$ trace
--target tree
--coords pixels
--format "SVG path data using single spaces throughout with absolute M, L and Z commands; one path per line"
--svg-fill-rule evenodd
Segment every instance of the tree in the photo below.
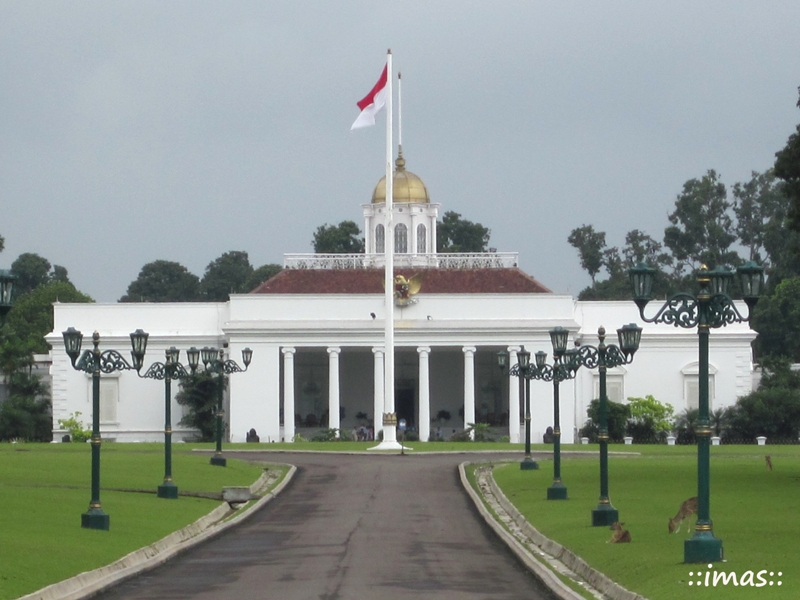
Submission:
M 607 417 L 606 422 L 610 441 L 621 442 L 625 434 L 625 427 L 630 414 L 629 407 L 625 404 L 619 403 L 608 400 L 606 403 L 607 409 Z M 590 402 L 587 412 L 588 419 L 584 427 L 581 431 L 581 435 L 588 437 L 595 444 L 599 432 L 600 414 L 600 399 L 595 399 Z
M 187 411 L 181 420 L 180 424 L 199 430 L 200 434 L 200 441 L 211 441 L 215 439 L 216 425 L 216 415 L 218 396 L 219 376 L 205 371 L 200 371 L 180 381 L 180 390 L 176 396 L 176 400 L 179 405 L 187 407 Z M 227 378 L 222 378 L 223 392 L 227 384 Z
M 474 223 L 462 218 L 460 214 L 453 211 L 444 212 L 442 220 L 437 222 L 437 252 L 444 253 L 479 252 L 487 252 L 490 237 L 490 230 L 479 223 Z
M 755 344 L 756 356 L 760 359 L 765 356 L 783 356 L 795 361 L 800 361 L 800 277 L 794 277 L 784 280 L 776 287 L 773 295 L 761 298 L 755 307 L 751 321 L 751 325 L 759 334 Z
M 282 271 L 283 266 L 276 264 L 266 264 L 254 270 L 249 279 L 246 287 L 248 291 L 251 291 L 258 287 L 261 283 L 270 279 L 277 274 Z
M 596 282 L 596 278 L 604 264 L 606 257 L 604 255 L 604 248 L 606 247 L 605 232 L 595 232 L 593 226 L 589 225 L 584 225 L 571 231 L 567 241 L 578 250 L 579 255 L 582 268 L 587 271 L 591 278 L 593 286 Z
M 800 232 L 800 124 L 798 124 L 796 131 L 789 137 L 785 147 L 776 153 L 776 161 L 774 167 L 775 176 L 784 181 L 783 193 L 789 202 L 789 225 L 795 231 Z M 800 98 L 796 104 L 800 109 Z
M 126 293 L 119 302 L 184 302 L 200 300 L 200 282 L 197 276 L 189 272 L 187 268 L 176 262 L 157 260 L 143 266 L 137 279 L 130 284 Z
M 314 253 L 331 254 L 348 254 L 363 253 L 365 250 L 364 239 L 360 237 L 361 231 L 356 223 L 352 221 L 343 221 L 336 225 L 332 225 L 326 224 L 319 226 L 314 234 L 312 243 L 314 248 Z
M 6 384 L 8 397 L 0 408 L 0 440 L 50 441 L 52 437 L 52 418 L 50 412 L 49 390 L 40 377 L 32 374 L 33 357 L 29 347 L 14 335 L 10 327 L 6 326 L 0 332 L 0 371 Z
M 230 251 L 211 262 L 207 267 L 200 285 L 200 291 L 205 300 L 210 301 L 227 302 L 230 293 L 244 293 L 250 291 L 248 285 L 253 272 L 253 268 L 249 261 L 248 252 L 236 251 Z
M 76 289 L 72 283 L 56 281 L 39 286 L 16 300 L 13 308 L 7 316 L 7 326 L 21 343 L 32 353 L 47 353 L 50 349 L 49 345 L 43 337 L 54 330 L 53 302 L 65 302 L 80 303 L 93 302 L 92 298 Z
M 669 403 L 663 404 L 650 395 L 643 398 L 628 398 L 629 419 L 626 425 L 626 431 L 628 435 L 633 437 L 638 443 L 656 443 L 661 442 L 668 432 L 672 430 L 674 409 Z
M 51 265 L 49 261 L 39 255 L 31 253 L 23 253 L 11 264 L 11 271 L 17 278 L 15 285 L 15 295 L 18 297 L 48 282 Z
M 675 260 L 675 275 L 679 277 L 697 270 L 704 264 L 710 267 L 737 266 L 742 262 L 737 253 L 729 248 L 737 240 L 731 212 L 732 204 L 728 201 L 726 188 L 714 170 L 710 170 L 700 179 L 691 179 L 684 184 L 683 191 L 676 199 L 674 211 L 668 217 L 671 225 L 666 228 L 664 234 L 664 245 L 670 249 Z

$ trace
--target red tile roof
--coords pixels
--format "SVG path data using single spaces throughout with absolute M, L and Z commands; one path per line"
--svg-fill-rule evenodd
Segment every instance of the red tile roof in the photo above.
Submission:
M 530 275 L 517 268 L 477 269 L 402 268 L 394 271 L 409 278 L 418 273 L 422 273 L 422 287 L 420 293 L 452 294 L 509 293 L 553 293 Z M 360 294 L 383 293 L 384 269 L 340 269 L 328 270 L 306 269 L 285 269 L 272 278 L 264 282 L 251 292 L 257 294 Z

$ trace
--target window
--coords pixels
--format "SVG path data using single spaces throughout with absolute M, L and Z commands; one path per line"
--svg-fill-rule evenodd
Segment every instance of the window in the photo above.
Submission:
M 607 374 L 606 379 L 606 394 L 609 401 L 617 403 L 622 403 L 624 399 L 624 380 L 622 375 Z M 594 398 L 599 400 L 600 396 L 599 375 L 594 373 Z
M 685 375 L 684 384 L 684 391 L 687 410 L 695 410 L 699 409 L 699 375 Z M 709 393 L 709 412 L 713 412 L 714 388 L 714 375 L 709 375 L 708 387 Z
M 394 252 L 398 253 L 408 253 L 408 231 L 406 225 L 401 223 L 396 226 L 395 229 Z
M 685 366 L 681 371 L 684 378 L 684 397 L 685 405 L 688 410 L 695 410 L 699 409 L 699 365 L 696 361 Z M 709 394 L 709 413 L 713 410 L 715 394 L 715 388 L 714 381 L 717 370 L 713 365 L 709 365 L 708 396 Z
M 419 224 L 417 227 L 417 246 L 416 251 L 418 254 L 422 254 L 426 253 L 426 226 L 423 224 Z
M 376 228 L 375 236 L 376 242 L 376 253 L 385 253 L 385 229 L 383 224 L 379 224 Z
M 119 391 L 118 390 L 118 378 L 113 377 L 101 378 L 100 383 L 100 407 L 100 422 L 106 424 L 118 424 L 117 411 Z

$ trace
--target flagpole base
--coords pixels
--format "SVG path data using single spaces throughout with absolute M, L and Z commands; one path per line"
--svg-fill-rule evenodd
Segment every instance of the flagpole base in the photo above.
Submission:
M 411 450 L 411 448 L 406 447 L 402 446 L 399 442 L 395 441 L 381 441 L 378 445 L 367 449 L 370 450 L 399 450 L 404 449 Z

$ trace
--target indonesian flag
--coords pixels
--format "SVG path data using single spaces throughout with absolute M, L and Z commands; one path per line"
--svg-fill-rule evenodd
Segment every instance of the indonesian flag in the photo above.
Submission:
M 378 81 L 369 93 L 360 101 L 357 104 L 361 112 L 351 127 L 351 130 L 375 125 L 375 115 L 386 105 L 387 99 L 387 64 L 384 68 Z

